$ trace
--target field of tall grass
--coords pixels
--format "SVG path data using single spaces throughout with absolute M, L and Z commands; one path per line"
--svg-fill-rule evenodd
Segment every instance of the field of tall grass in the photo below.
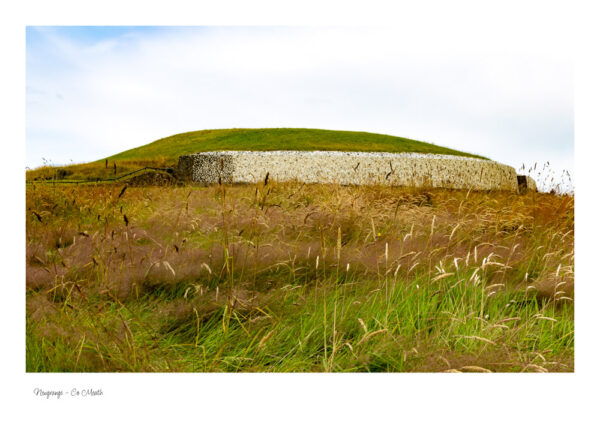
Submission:
M 334 185 L 310 185 L 269 182 L 251 185 L 135 187 L 122 184 L 68 185 L 33 183 L 26 187 L 26 367 L 29 372 L 187 371 L 192 372 L 572 372 L 574 368 L 574 196 L 551 193 L 478 192 L 388 187 L 349 187 Z

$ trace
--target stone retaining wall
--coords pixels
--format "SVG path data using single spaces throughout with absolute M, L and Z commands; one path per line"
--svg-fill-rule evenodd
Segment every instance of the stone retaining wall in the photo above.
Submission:
M 406 153 L 349 152 L 327 151 L 267 151 L 263 152 L 245 151 L 219 151 L 180 156 L 177 177 L 204 184 L 223 183 L 253 183 L 265 180 L 268 172 L 270 180 L 283 181 L 295 180 L 308 183 L 338 183 L 344 185 L 373 185 L 378 184 L 404 186 L 435 187 L 482 190 L 518 190 L 517 176 L 514 168 L 492 161 L 458 156 Z

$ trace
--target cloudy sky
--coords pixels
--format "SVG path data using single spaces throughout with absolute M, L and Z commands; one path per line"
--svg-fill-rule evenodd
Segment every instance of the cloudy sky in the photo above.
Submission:
M 471 51 L 461 48 L 411 48 L 413 41 L 389 28 L 365 27 L 27 27 L 26 37 L 26 167 L 40 166 L 44 158 L 56 164 L 94 160 L 177 133 L 203 129 L 230 128 L 297 127 L 376 132 L 412 138 L 479 154 L 516 167 L 549 161 L 556 171 L 573 170 L 573 96 L 572 65 L 568 59 L 530 51 L 492 50 Z

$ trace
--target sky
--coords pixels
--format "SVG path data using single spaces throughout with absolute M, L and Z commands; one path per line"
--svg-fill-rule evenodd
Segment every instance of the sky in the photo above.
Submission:
M 523 49 L 471 49 L 462 45 L 450 46 L 446 43 L 419 48 L 418 33 L 413 40 L 389 27 L 210 26 L 204 27 L 26 27 L 26 166 L 32 168 L 47 162 L 54 164 L 80 163 L 98 159 L 178 133 L 206 129 L 231 128 L 301 127 L 374 132 L 411 138 L 482 155 L 517 168 L 548 162 L 557 176 L 565 169 L 573 175 L 573 69 L 569 58 Z

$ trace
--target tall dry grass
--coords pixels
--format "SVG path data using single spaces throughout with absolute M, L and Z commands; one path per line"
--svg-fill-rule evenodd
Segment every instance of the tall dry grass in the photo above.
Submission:
M 473 371 L 478 368 L 496 371 L 567 371 L 573 369 L 574 217 L 573 196 L 542 193 L 477 192 L 383 187 L 347 187 L 266 181 L 258 185 L 199 187 L 127 187 L 111 185 L 67 187 L 37 184 L 27 186 L 26 218 L 27 222 L 27 366 L 30 371 Z

